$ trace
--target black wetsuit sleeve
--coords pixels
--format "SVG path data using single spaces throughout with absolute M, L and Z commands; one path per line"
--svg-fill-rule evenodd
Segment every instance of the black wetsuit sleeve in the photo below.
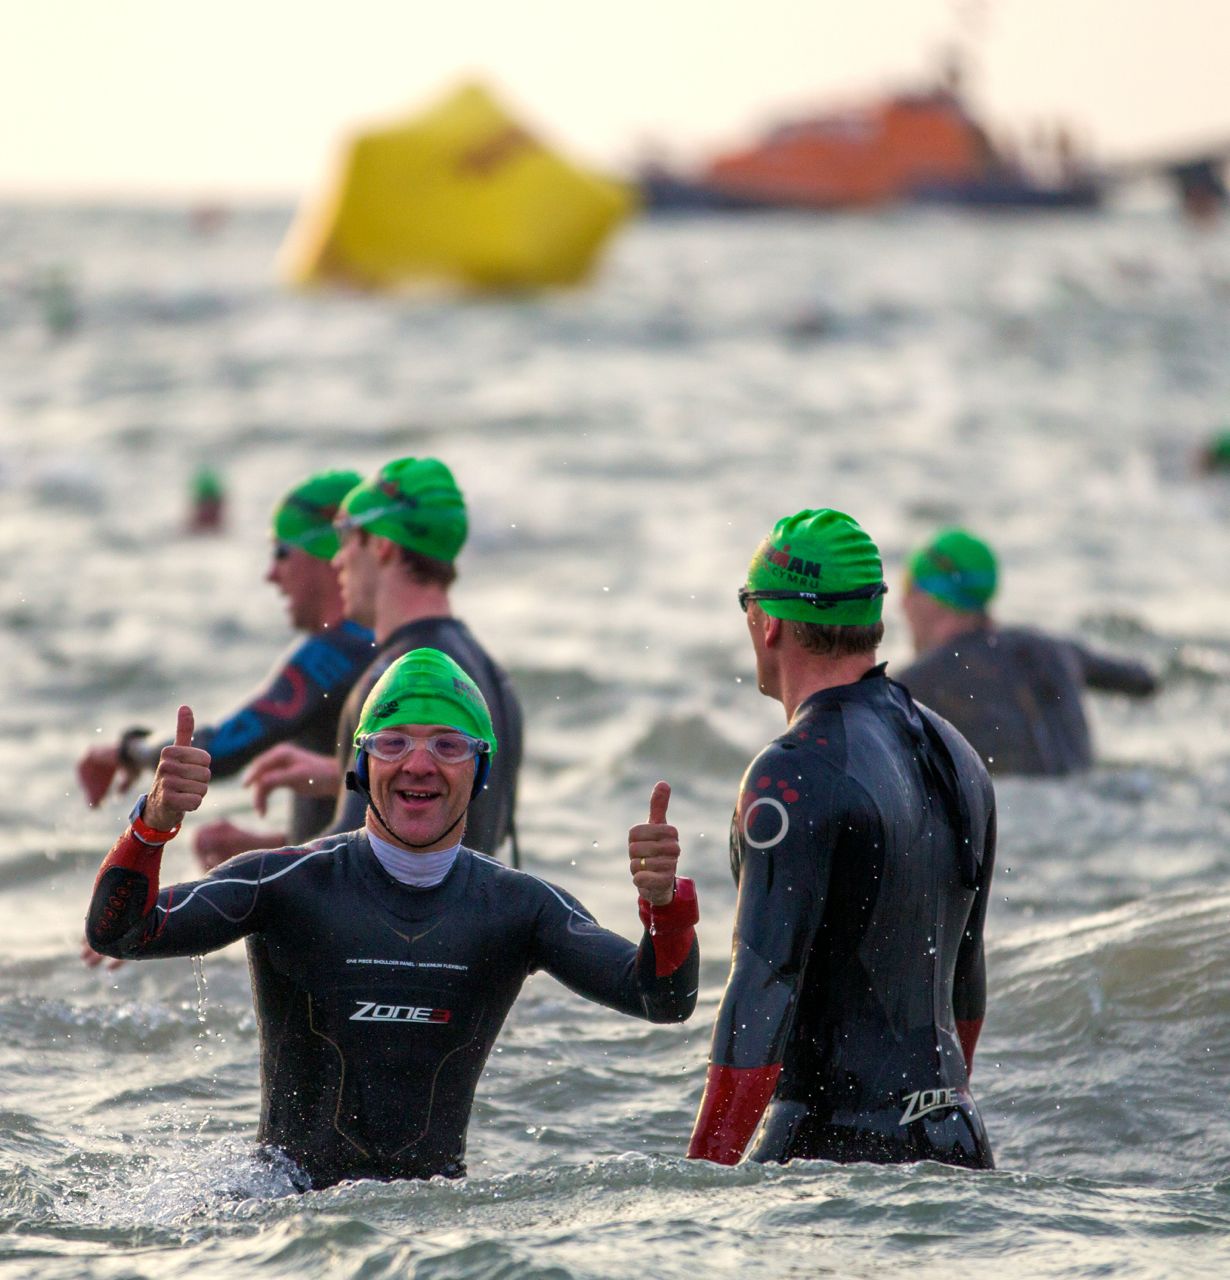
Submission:
M 1082 645 L 1073 643 L 1072 647 L 1078 659 L 1086 686 L 1094 689 L 1122 693 L 1135 697 L 1146 697 L 1156 693 L 1158 680 L 1143 664 L 1133 660 L 1119 658 L 1093 651 Z
M 311 635 L 287 652 L 262 685 L 240 708 L 216 724 L 195 729 L 192 745 L 210 752 L 212 776 L 218 779 L 233 776 L 269 747 L 294 738 L 324 715 L 334 715 L 370 655 L 370 644 L 356 642 L 357 628 L 340 628 Z M 131 754 L 148 768 L 155 765 L 166 741 L 155 744 L 132 747 Z
M 765 798 L 758 799 L 745 789 L 732 837 L 738 845 L 739 884 L 730 974 L 715 1025 L 710 1062 L 743 1070 L 781 1064 L 794 1017 L 797 997 L 816 932 L 824 915 L 832 857 L 838 841 L 842 813 L 841 788 L 827 770 L 818 770 L 811 779 L 800 778 L 789 751 L 771 748 L 754 763 L 748 775 L 768 779 Z
M 618 1011 L 659 1023 L 687 1020 L 694 1008 L 698 989 L 699 951 L 692 927 L 696 919 L 694 886 L 682 879 L 672 907 L 655 909 L 652 926 L 647 925 L 639 946 L 600 926 L 577 900 L 555 886 L 541 882 L 546 891 L 536 919 L 530 969 L 543 969 L 577 994 Z
M 990 899 L 996 847 L 996 815 L 992 807 L 987 823 L 982 861 L 980 866 L 976 892 L 958 951 L 953 983 L 953 1012 L 968 1067 L 972 1067 L 973 1053 L 986 1011 L 986 980 L 984 931 Z
M 261 929 L 271 898 L 270 888 L 295 855 L 266 850 L 233 858 L 204 879 L 158 889 L 161 848 L 143 845 L 127 831 L 108 854 L 97 877 L 86 920 L 86 940 L 98 953 L 119 958 L 148 958 L 197 955 L 218 949 Z

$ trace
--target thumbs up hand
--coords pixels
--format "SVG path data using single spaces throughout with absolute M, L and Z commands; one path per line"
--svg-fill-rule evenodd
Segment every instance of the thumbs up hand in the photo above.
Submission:
M 648 822 L 634 826 L 629 830 L 628 843 L 631 875 L 640 895 L 655 906 L 666 906 L 673 900 L 676 869 L 680 851 L 677 828 L 667 822 L 667 810 L 671 792 L 670 785 L 662 780 L 655 785 L 650 799 Z
M 208 752 L 191 746 L 194 718 L 191 708 L 185 705 L 179 707 L 174 744 L 163 748 L 145 807 L 144 822 L 158 831 L 170 831 L 181 823 L 186 812 L 195 811 L 200 805 L 207 791 L 210 778 L 210 757 Z

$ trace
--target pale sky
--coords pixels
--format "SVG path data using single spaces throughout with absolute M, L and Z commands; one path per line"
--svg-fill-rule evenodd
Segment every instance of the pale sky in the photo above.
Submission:
M 1036 122 L 1067 121 L 1100 159 L 1121 159 L 1230 135 L 1230 1 L 1222 0 L 645 0 L 266 0 L 0 0 L 0 195 L 295 195 L 317 183 L 338 140 L 350 126 L 426 103 L 464 76 L 487 79 L 526 120 L 579 159 L 606 166 L 627 165 L 648 138 L 685 158 L 746 141 L 773 119 L 927 82 L 941 47 L 957 39 L 975 52 L 970 94 L 988 125 L 1022 134 Z

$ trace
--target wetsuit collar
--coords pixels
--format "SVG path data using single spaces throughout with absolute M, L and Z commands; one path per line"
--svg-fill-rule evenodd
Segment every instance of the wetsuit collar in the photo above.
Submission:
M 417 646 L 405 644 L 421 630 L 431 635 L 436 633 L 441 624 L 459 624 L 457 619 L 450 615 L 433 615 L 416 618 L 397 626 L 377 647 L 382 652 L 394 647 L 406 650 Z
M 835 705 L 844 701 L 865 701 L 887 690 L 891 682 L 885 677 L 887 663 L 881 663 L 869 669 L 857 680 L 851 683 L 833 686 L 816 691 L 800 702 L 791 718 L 791 723 L 808 714 L 810 710 L 827 705 Z
M 381 838 L 368 829 L 367 838 L 376 859 L 390 876 L 401 883 L 420 889 L 432 888 L 442 882 L 452 868 L 461 845 L 460 840 L 449 848 L 427 853 L 413 853 Z
M 459 849 L 451 869 L 440 883 L 430 888 L 417 888 L 401 883 L 386 871 L 374 853 L 367 832 L 360 830 L 352 833 L 348 850 L 349 859 L 363 886 L 381 910 L 399 919 L 418 921 L 435 916 L 463 896 L 469 883 L 474 853 L 463 845 Z

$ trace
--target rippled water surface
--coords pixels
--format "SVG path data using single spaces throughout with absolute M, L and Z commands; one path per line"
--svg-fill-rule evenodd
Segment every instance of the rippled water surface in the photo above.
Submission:
M 589 291 L 543 300 L 485 302 L 286 295 L 272 283 L 271 262 L 288 213 L 250 210 L 202 238 L 183 210 L 0 209 L 0 530 L 4 555 L 0 818 L 0 1274 L 45 1277 L 223 1276 L 612 1277 L 948 1275 L 969 1265 L 1012 1276 L 1220 1276 L 1230 1273 L 1230 482 L 1194 476 L 1191 451 L 1230 416 L 1230 232 L 1194 235 L 1165 214 L 977 223 L 935 215 L 822 221 L 756 220 L 632 226 Z M 514 673 L 528 711 L 528 758 L 521 818 L 527 865 L 575 891 L 610 926 L 638 935 L 621 846 L 658 776 L 667 777 L 704 913 L 702 1003 L 686 1027 L 648 1027 L 585 1004 L 544 977 L 531 980 L 491 1060 L 474 1113 L 466 1183 L 354 1184 L 302 1196 L 255 1147 L 256 1039 L 243 952 L 87 973 L 75 955 L 92 874 L 128 806 L 86 811 L 70 772 L 81 750 L 136 720 L 169 727 L 179 699 L 209 718 L 239 700 L 286 640 L 285 618 L 263 575 L 268 508 L 281 489 L 317 466 L 374 466 L 406 452 L 445 457 L 467 492 L 473 521 L 456 606 Z M 724 838 L 742 766 L 778 726 L 780 710 L 757 695 L 734 593 L 754 544 L 779 514 L 821 504 L 853 511 L 880 541 L 895 587 L 906 551 L 939 523 L 959 518 L 992 537 L 1005 564 L 1001 612 L 1144 658 L 1166 681 L 1153 704 L 1094 703 L 1101 766 L 1072 782 L 1001 782 L 1001 855 L 989 936 L 990 1006 L 974 1079 L 1001 1166 L 996 1173 L 815 1164 L 727 1169 L 682 1161 L 726 968 L 733 901 Z M 189 475 L 207 461 L 225 474 L 232 520 L 224 537 L 192 540 L 181 531 Z M 207 816 L 244 815 L 243 790 L 225 783 L 211 793 Z M 885 656 L 904 660 L 907 637 L 892 593 Z M 184 848 L 168 853 L 168 875 L 190 873 Z

